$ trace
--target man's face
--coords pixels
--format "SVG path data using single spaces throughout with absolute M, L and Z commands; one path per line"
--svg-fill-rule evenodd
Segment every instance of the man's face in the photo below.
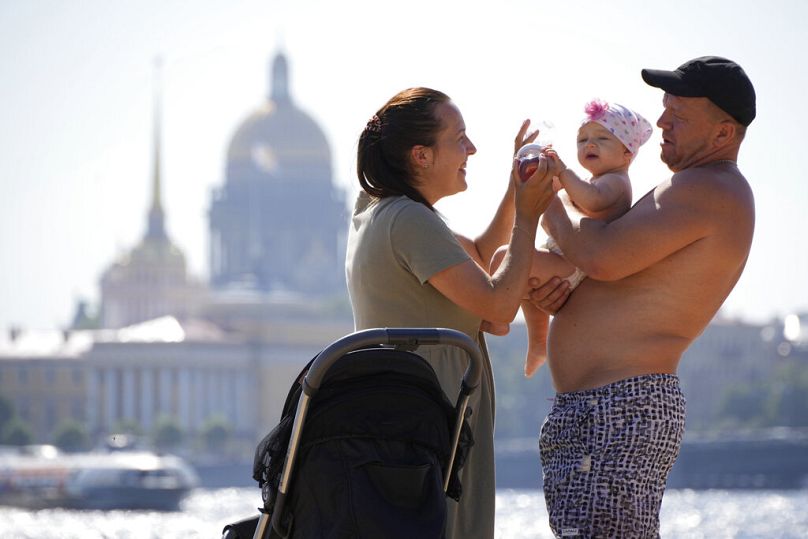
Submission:
M 714 107 L 707 98 L 700 97 L 692 98 L 676 96 L 666 93 L 663 98 L 664 111 L 657 121 L 657 125 L 662 131 L 661 159 L 672 171 L 677 172 L 693 166 L 697 161 L 709 153 L 711 149 L 710 136 L 716 124 Z

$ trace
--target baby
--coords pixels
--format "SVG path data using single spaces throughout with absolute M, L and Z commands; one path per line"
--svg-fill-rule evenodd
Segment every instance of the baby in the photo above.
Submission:
M 598 220 L 611 221 L 621 216 L 630 208 L 632 201 L 632 189 L 628 174 L 628 169 L 640 146 L 650 138 L 652 127 L 648 121 L 638 114 L 618 104 L 594 100 L 585 106 L 586 115 L 578 131 L 577 142 L 577 155 L 579 163 L 593 176 L 584 181 L 566 167 L 552 148 L 546 148 L 545 155 L 552 161 L 556 161 L 562 170 L 557 179 L 556 190 L 564 189 L 574 205 L 585 215 Z M 539 279 L 543 283 L 555 276 L 561 276 L 569 282 L 572 291 L 587 275 L 566 260 L 554 240 L 550 237 L 544 247 L 535 251 L 530 277 Z M 528 348 L 524 372 L 529 378 L 545 362 L 549 316 L 535 307 L 528 301 L 522 301 L 522 307 L 528 334 Z M 501 247 L 494 256 L 491 263 L 492 273 L 501 263 L 507 249 Z

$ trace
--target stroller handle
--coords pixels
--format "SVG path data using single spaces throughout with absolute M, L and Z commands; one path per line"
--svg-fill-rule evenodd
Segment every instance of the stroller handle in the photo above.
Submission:
M 463 377 L 462 385 L 466 393 L 470 394 L 479 385 L 483 362 L 481 351 L 475 342 L 464 333 L 457 330 L 445 328 L 375 328 L 357 331 L 338 340 L 319 353 L 310 367 L 303 383 L 303 392 L 310 396 L 317 392 L 327 371 L 342 356 L 355 350 L 374 345 L 383 344 L 415 348 L 422 345 L 433 345 L 446 344 L 456 346 L 466 351 L 471 359 Z

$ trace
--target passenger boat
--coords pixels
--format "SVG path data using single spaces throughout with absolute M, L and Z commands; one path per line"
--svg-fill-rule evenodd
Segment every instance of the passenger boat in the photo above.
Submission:
M 55 507 L 102 510 L 115 509 L 144 509 L 168 511 L 177 510 L 181 502 L 199 482 L 196 472 L 180 457 L 133 449 L 98 451 L 83 453 L 64 453 L 49 445 L 0 448 L 0 504 L 36 509 Z

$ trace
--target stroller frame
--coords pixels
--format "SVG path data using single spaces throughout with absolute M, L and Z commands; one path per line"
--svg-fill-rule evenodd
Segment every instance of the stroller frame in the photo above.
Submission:
M 455 405 L 456 415 L 455 425 L 451 437 L 451 450 L 443 485 L 444 493 L 448 487 L 469 398 L 479 384 L 483 365 L 483 356 L 478 346 L 466 334 L 456 330 L 443 328 L 376 328 L 355 332 L 335 341 L 318 354 L 312 363 L 302 383 L 302 391 L 297 406 L 291 434 L 272 515 L 262 511 L 253 539 L 264 539 L 269 526 L 281 537 L 288 537 L 288 530 L 282 529 L 281 518 L 294 469 L 295 463 L 310 402 L 319 389 L 324 377 L 333 364 L 350 352 L 372 346 L 387 345 L 411 351 L 422 345 L 435 345 L 446 344 L 461 348 L 469 355 L 470 361 L 462 379 L 460 391 Z

